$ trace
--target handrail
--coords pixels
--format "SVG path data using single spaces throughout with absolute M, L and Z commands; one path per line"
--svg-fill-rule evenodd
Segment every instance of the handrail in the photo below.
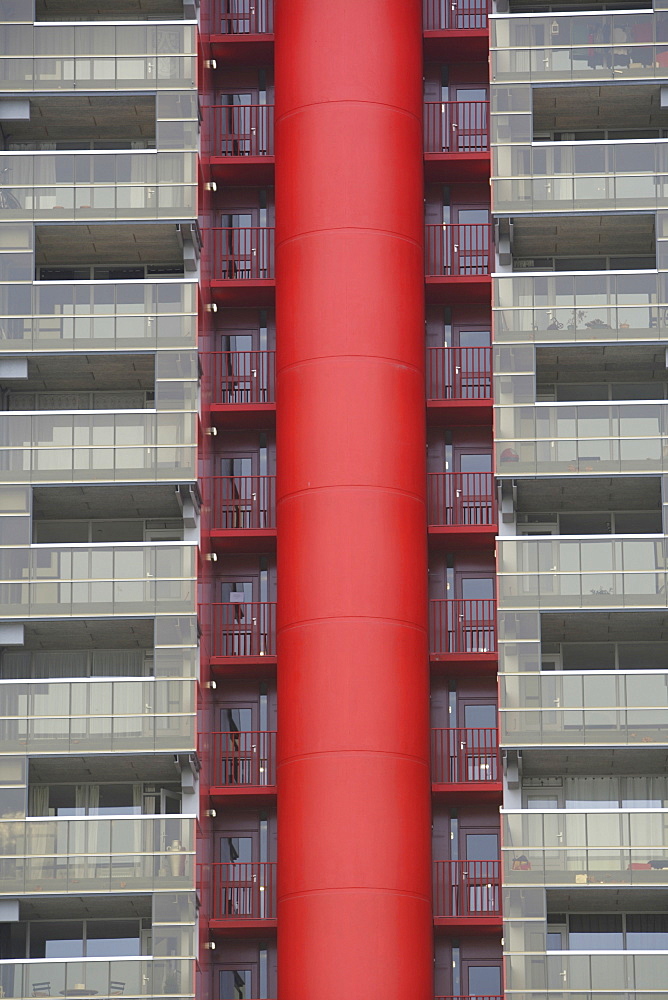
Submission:
M 460 916 L 469 917 L 495 916 L 501 914 L 500 884 L 500 862 L 496 860 L 457 860 L 447 861 L 435 860 L 434 865 L 434 915 L 438 917 Z
M 442 224 L 430 224 L 425 227 L 425 272 L 427 276 L 459 276 L 486 275 L 490 273 L 491 263 L 492 231 L 489 223 L 444 223 Z
M 423 24 L 424 30 L 462 30 L 481 29 L 487 27 L 488 14 L 491 9 L 490 0 L 423 0 Z
M 440 153 L 475 153 L 489 151 L 489 101 L 442 101 L 440 102 L 426 102 L 424 106 L 424 124 L 425 152 Z
M 459 399 L 492 399 L 492 346 L 479 346 L 477 347 L 431 347 L 427 349 L 427 399 L 434 400 Z
M 213 656 L 229 657 L 275 655 L 276 649 L 276 602 L 231 602 L 211 604 L 212 617 L 211 652 Z
M 212 916 L 216 919 L 244 920 L 257 919 L 272 919 L 276 917 L 275 877 L 276 864 L 272 862 L 225 862 L 211 864 L 211 881 L 213 893 L 212 904 Z
M 203 365 L 205 382 L 209 387 L 212 404 L 246 404 L 275 402 L 275 350 L 263 351 L 234 351 L 201 353 L 200 358 Z
M 238 787 L 243 786 L 266 786 L 275 784 L 276 732 L 272 731 L 211 732 L 212 784 L 218 786 Z
M 220 476 L 204 479 L 204 489 L 206 502 L 210 509 L 211 528 L 225 530 L 246 530 L 276 528 L 276 476 L 250 476 Z
M 274 235 L 275 231 L 273 227 L 216 227 L 210 229 L 211 237 L 215 277 L 237 280 L 259 280 L 270 279 L 275 276 L 274 253 Z
M 430 641 L 430 652 L 435 653 L 490 653 L 496 651 L 496 601 L 492 599 L 437 599 L 429 601 Z
M 445 472 L 443 473 L 429 473 L 427 479 L 428 524 L 441 526 L 458 525 L 476 526 L 491 525 L 496 524 L 495 482 L 493 472 L 475 472 L 465 473 Z
M 432 730 L 432 781 L 436 783 L 451 783 L 472 782 L 477 783 L 496 782 L 500 780 L 500 761 L 497 728 L 442 728 Z
M 212 105 L 203 110 L 210 115 L 212 151 L 213 156 L 272 156 L 274 152 L 274 105 L 259 104 L 257 105 Z
M 254 0 L 246 5 L 240 3 L 236 0 L 218 0 L 214 9 L 214 22 L 222 33 L 234 35 L 239 34 L 258 34 L 273 33 L 274 27 L 274 0 Z

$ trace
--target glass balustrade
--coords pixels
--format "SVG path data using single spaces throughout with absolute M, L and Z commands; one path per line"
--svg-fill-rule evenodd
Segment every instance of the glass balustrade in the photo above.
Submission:
M 176 958 L 158 958 L 138 957 L 114 960 L 98 959 L 57 961 L 40 959 L 20 961 L 0 960 L 0 988 L 5 998 L 16 1000 L 31 1000 L 35 997 L 55 996 L 72 997 L 115 997 L 134 998 L 159 995 L 178 996 L 192 996 L 194 992 L 194 964 L 192 957 Z

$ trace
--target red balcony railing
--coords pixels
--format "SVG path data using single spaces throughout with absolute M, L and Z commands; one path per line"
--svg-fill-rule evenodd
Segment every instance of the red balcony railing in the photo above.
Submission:
M 451 525 L 491 525 L 496 523 L 496 511 L 493 473 L 430 473 L 427 480 L 428 516 L 430 525 L 446 526 Z
M 504 1000 L 503 995 L 483 995 L 477 994 L 475 995 L 442 996 L 434 997 L 434 1000 Z
M 497 730 L 489 728 L 445 728 L 432 730 L 432 781 L 436 783 L 487 782 L 495 782 L 500 780 L 500 763 Z
M 215 105 L 208 109 L 211 116 L 212 152 L 214 156 L 270 156 L 274 154 L 274 105 Z
M 220 32 L 228 34 L 251 34 L 272 33 L 274 29 L 273 17 L 274 13 L 274 0 L 217 0 L 216 9 L 216 21 Z
M 490 0 L 423 0 L 423 26 L 425 30 L 479 29 L 487 27 L 487 16 L 491 7 Z
M 427 225 L 425 235 L 425 267 L 427 276 L 459 276 L 486 275 L 490 272 L 491 228 L 488 223 L 477 223 L 465 224 L 445 223 L 441 225 Z
M 492 399 L 492 364 L 491 347 L 486 346 L 478 347 L 449 347 L 427 348 L 427 399 L 434 400 L 459 399 Z
M 205 372 L 210 381 L 211 402 L 221 404 L 247 404 L 275 402 L 275 351 L 270 351 L 243 351 L 215 352 L 200 355 L 205 368 Z
M 225 657 L 275 655 L 276 647 L 276 602 L 263 602 L 241 603 L 230 602 L 211 605 L 212 609 L 212 630 L 211 643 L 212 655 Z
M 212 229 L 214 264 L 214 277 L 238 280 L 255 280 L 274 278 L 274 229 L 270 227 L 222 227 Z
M 274 785 L 276 781 L 275 771 L 276 743 L 276 733 L 272 731 L 237 732 L 220 732 L 211 734 L 212 784 L 218 786 L 241 787 Z
M 242 920 L 247 919 L 271 919 L 276 917 L 275 886 L 275 863 L 263 862 L 244 863 L 234 862 L 212 864 L 212 883 L 213 891 L 212 914 L 214 919 Z
M 434 153 L 471 153 L 486 152 L 489 147 L 489 102 L 478 102 L 435 102 L 426 103 L 424 108 L 425 152 Z
M 222 476 L 209 478 L 206 482 L 206 501 L 211 510 L 211 527 L 215 529 L 230 530 L 246 530 L 274 528 L 276 523 L 275 476 Z
M 500 864 L 498 860 L 459 860 L 455 861 L 434 861 L 434 915 L 446 917 L 453 916 L 475 917 L 500 915 Z
M 430 649 L 432 653 L 483 653 L 494 652 L 496 648 L 496 601 L 489 599 L 442 599 L 429 601 L 430 633 Z

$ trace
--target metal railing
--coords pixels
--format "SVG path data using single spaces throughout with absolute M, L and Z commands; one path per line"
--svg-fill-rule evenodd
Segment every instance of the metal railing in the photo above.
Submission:
M 491 345 L 477 347 L 436 347 L 427 349 L 427 398 L 431 400 L 463 399 L 492 399 L 492 360 Z
M 434 1000 L 504 1000 L 503 995 L 483 995 L 477 994 L 475 995 L 440 996 L 434 997 Z
M 212 142 L 212 153 L 216 156 L 270 156 L 274 154 L 274 105 L 215 105 L 205 109 L 210 115 Z
M 212 615 L 211 655 L 225 657 L 275 655 L 276 649 L 276 602 L 260 602 L 242 603 L 230 602 L 211 605 Z
M 423 0 L 423 24 L 424 30 L 443 30 L 454 29 L 465 30 L 485 28 L 487 24 L 487 16 L 491 8 L 490 0 Z
M 470 473 L 429 473 L 427 479 L 428 523 L 432 525 L 444 526 L 451 525 L 491 525 L 496 523 L 496 509 L 493 473 L 472 472 Z
M 432 781 L 436 783 L 484 782 L 495 782 L 500 780 L 500 762 L 497 730 L 490 728 L 444 728 L 432 730 Z
M 211 866 L 213 895 L 212 904 L 212 915 L 214 919 L 242 920 L 247 919 L 273 919 L 276 915 L 275 882 L 275 862 L 232 862 L 230 863 L 216 863 Z
M 429 601 L 430 637 L 430 652 L 435 653 L 487 653 L 496 651 L 496 601 L 491 599 L 438 599 Z
M 445 223 L 440 225 L 426 225 L 425 230 L 425 272 L 427 276 L 449 276 L 486 275 L 490 273 L 491 257 L 491 226 L 487 223 Z
M 211 229 L 213 260 L 213 275 L 220 278 L 239 280 L 256 280 L 274 278 L 274 227 L 218 227 Z
M 501 905 L 500 862 L 495 860 L 434 861 L 434 916 L 452 916 L 477 917 L 501 914 Z
M 485 101 L 467 102 L 446 101 L 424 103 L 424 148 L 427 153 L 462 153 L 485 152 L 489 149 L 489 103 Z
M 205 480 L 205 490 L 206 502 L 210 509 L 211 527 L 215 529 L 230 530 L 250 530 L 276 527 L 276 507 L 275 476 L 218 476 Z
M 237 351 L 202 353 L 200 356 L 210 388 L 212 403 L 225 404 L 247 404 L 275 402 L 275 351 L 270 351 Z
M 266 786 L 275 784 L 276 733 L 271 731 L 219 732 L 211 734 L 212 784 L 218 786 L 238 787 L 243 786 Z
M 272 33 L 274 29 L 274 0 L 217 0 L 214 16 L 214 31 L 219 31 L 226 34 L 257 34 Z

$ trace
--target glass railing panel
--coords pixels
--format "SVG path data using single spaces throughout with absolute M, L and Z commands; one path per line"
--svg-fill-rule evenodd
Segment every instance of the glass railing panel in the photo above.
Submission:
M 600 746 L 619 745 L 662 744 L 668 742 L 664 724 L 668 707 L 668 675 L 663 672 L 603 672 L 577 673 L 563 673 L 502 675 L 500 681 L 502 743 L 510 746 L 543 744 Z
M 588 539 L 547 537 L 539 539 L 500 539 L 497 548 L 499 563 L 499 605 L 502 610 L 534 607 L 559 608 L 666 607 L 668 603 L 666 572 L 666 540 L 661 536 L 593 536 Z
M 492 39 L 492 79 L 499 83 L 577 81 L 589 82 L 663 78 L 668 57 L 668 37 L 664 12 L 625 12 L 615 13 L 588 11 L 574 14 L 551 13 L 531 16 L 493 17 L 490 22 Z
M 0 986 L 5 997 L 14 1000 L 27 1000 L 39 996 L 89 997 L 94 996 L 135 998 L 158 995 L 193 996 L 193 958 L 154 959 L 147 957 L 110 960 L 105 959 L 71 960 L 54 961 L 39 959 L 20 961 L 0 960 Z
M 663 275 L 656 272 L 596 272 L 582 273 L 526 274 L 498 275 L 494 281 L 494 336 L 496 343 L 552 343 L 607 342 L 637 340 L 659 341 L 668 339 L 668 286 Z M 518 358 L 513 347 L 512 352 L 495 357 L 495 373 L 518 371 L 512 365 Z M 520 371 L 526 370 L 527 356 L 523 355 L 524 361 Z M 504 367 L 497 367 L 499 361 L 505 362 Z
M 93 614 L 149 615 L 154 614 L 190 614 L 193 610 L 196 547 L 192 544 L 156 543 L 126 543 L 113 546 L 37 546 L 21 548 L 6 548 L 0 552 L 0 589 L 3 617 L 24 619 L 28 617 L 66 617 Z
M 196 214 L 195 152 L 148 153 L 136 151 L 121 153 L 19 153 L 0 155 L 0 202 L 4 221 L 31 219 L 36 222 L 108 220 L 157 220 L 169 218 L 179 219 Z
M 665 456 L 661 441 L 668 425 L 668 401 L 647 402 L 628 403 L 541 404 L 532 406 L 499 406 L 496 413 L 497 474 L 515 476 L 524 473 L 583 473 L 596 474 L 614 472 L 661 472 L 668 463 L 668 452 Z
M 0 482 L 76 482 L 98 480 L 178 481 L 195 479 L 195 417 L 193 413 L 99 411 L 95 413 L 58 411 L 37 413 L 7 412 L 0 415 L 0 436 L 4 457 L 0 465 Z
M 0 733 L 7 750 L 42 753 L 121 751 L 167 748 L 172 749 L 191 749 L 194 745 L 194 692 L 192 680 L 171 679 L 148 681 L 137 680 L 41 681 L 4 682 L 0 684 Z

